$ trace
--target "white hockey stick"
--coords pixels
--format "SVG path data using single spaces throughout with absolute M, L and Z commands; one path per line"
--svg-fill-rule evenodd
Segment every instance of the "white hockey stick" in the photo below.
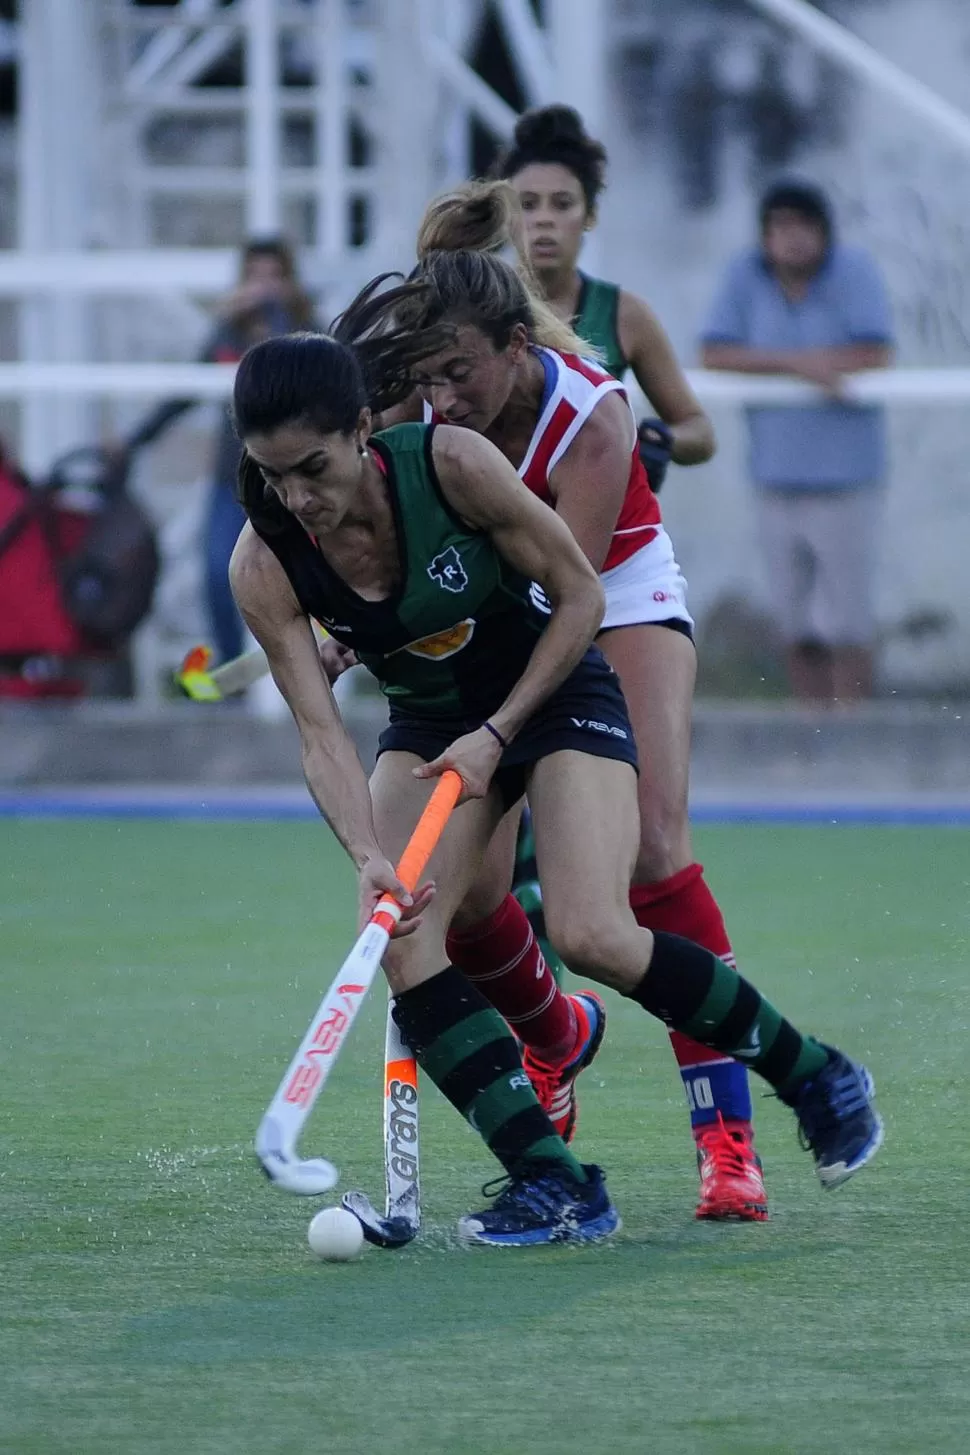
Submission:
M 385 895 L 334 979 L 259 1126 L 255 1143 L 257 1155 L 268 1177 L 284 1189 L 304 1196 L 328 1192 L 337 1182 L 338 1170 L 325 1158 L 302 1160 L 296 1150 L 300 1133 L 349 1033 L 350 1027 L 377 972 L 392 931 L 401 918 L 402 908 L 391 896 Z M 397 875 L 409 892 L 414 892 L 462 790 L 460 775 L 449 770 L 442 775 L 397 866 Z
M 395 1248 L 411 1242 L 420 1228 L 420 1215 L 417 1062 L 403 1042 L 388 1002 L 385 1047 L 383 1105 L 385 1192 L 385 1215 L 381 1217 L 363 1192 L 351 1191 L 344 1194 L 341 1203 L 361 1221 L 366 1240 L 380 1247 Z

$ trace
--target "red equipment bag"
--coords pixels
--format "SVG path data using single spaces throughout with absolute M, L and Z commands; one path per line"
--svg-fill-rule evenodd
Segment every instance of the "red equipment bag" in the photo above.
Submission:
M 28 698 L 78 696 L 85 688 L 80 662 L 117 652 L 149 609 L 159 566 L 152 525 L 124 490 L 124 477 L 101 450 L 75 450 L 56 464 L 43 488 L 34 487 L 7 461 L 0 457 L 0 696 Z

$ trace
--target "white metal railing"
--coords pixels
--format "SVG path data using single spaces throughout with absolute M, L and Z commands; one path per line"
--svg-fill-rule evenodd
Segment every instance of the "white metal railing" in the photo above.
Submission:
M 235 364 L 76 363 L 7 363 L 0 363 L 0 398 L 19 399 L 50 395 L 97 398 L 178 397 L 219 400 L 231 394 Z M 852 402 L 903 405 L 950 404 L 970 400 L 970 368 L 893 369 L 862 372 L 845 377 L 843 397 Z M 707 404 L 757 405 L 762 404 L 817 404 L 828 397 L 820 388 L 792 379 L 705 370 L 688 370 L 686 376 L 700 398 Z M 640 393 L 631 387 L 637 405 L 645 404 Z
M 102 297 L 187 294 L 214 296 L 227 292 L 238 277 L 239 251 L 234 248 L 148 248 L 128 250 L 91 250 L 75 252 L 0 250 L 0 297 L 21 298 L 29 295 Z M 355 275 L 366 274 L 374 248 L 361 247 L 337 268 L 310 248 L 301 256 L 301 275 L 311 288 L 346 282 L 350 265 Z
M 758 10 L 793 31 L 813 47 L 923 121 L 965 155 L 970 154 L 970 116 L 918 79 L 890 60 L 839 22 L 821 12 L 807 0 L 747 0 Z
M 87 398 L 190 398 L 200 400 L 223 400 L 230 396 L 236 365 L 100 363 L 0 363 L 0 399 L 32 400 L 43 408 L 43 400 L 60 396 Z M 863 372 L 845 379 L 845 396 L 853 400 L 904 406 L 949 405 L 970 401 L 970 368 L 898 369 Z M 706 405 L 811 404 L 827 397 L 817 388 L 790 378 L 773 378 L 714 371 L 688 371 L 688 380 Z M 137 697 L 144 704 L 160 701 L 166 676 L 174 661 L 170 627 L 163 630 L 154 616 L 141 627 L 132 645 Z M 253 696 L 252 710 L 273 717 L 283 712 L 282 701 L 268 680 Z M 648 407 L 642 395 L 635 388 L 630 391 L 638 411 Z

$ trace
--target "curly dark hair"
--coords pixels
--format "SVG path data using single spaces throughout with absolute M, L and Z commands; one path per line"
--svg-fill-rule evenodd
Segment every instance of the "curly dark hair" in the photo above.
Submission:
M 574 174 L 582 187 L 588 211 L 593 212 L 605 184 L 607 153 L 603 145 L 588 135 L 581 117 L 572 107 L 556 104 L 527 111 L 518 119 L 510 146 L 499 155 L 490 171 L 492 176 L 509 179 L 530 164 L 560 164 Z

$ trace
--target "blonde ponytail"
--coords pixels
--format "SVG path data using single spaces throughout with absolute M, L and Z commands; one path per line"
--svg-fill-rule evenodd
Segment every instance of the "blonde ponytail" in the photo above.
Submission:
M 417 248 L 419 267 L 437 254 L 472 252 L 491 256 L 516 274 L 525 293 L 531 318 L 530 335 L 534 343 L 559 352 L 598 358 L 597 350 L 575 332 L 569 324 L 558 317 L 543 297 L 541 287 L 528 261 L 521 207 L 515 189 L 505 180 L 469 182 L 432 200 L 426 210 L 418 231 Z M 479 301 L 487 309 L 494 300 L 483 296 Z M 506 262 L 500 255 L 511 250 L 514 261 Z

